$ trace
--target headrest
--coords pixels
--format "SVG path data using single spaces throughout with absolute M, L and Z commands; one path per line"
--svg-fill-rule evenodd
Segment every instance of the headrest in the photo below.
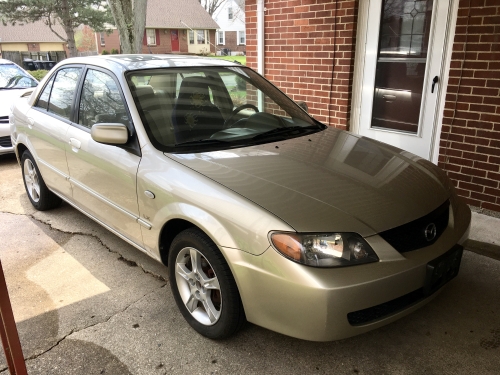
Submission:
M 185 102 L 188 102 L 193 105 L 198 106 L 202 106 L 210 104 L 209 88 L 210 84 L 209 80 L 204 77 L 188 77 L 183 79 L 180 87 L 178 100 Z

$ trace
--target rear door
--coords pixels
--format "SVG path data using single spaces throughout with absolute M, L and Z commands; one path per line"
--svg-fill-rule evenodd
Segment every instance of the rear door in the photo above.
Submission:
M 77 99 L 75 123 L 68 129 L 67 157 L 71 184 L 73 188 L 73 198 L 76 204 L 83 208 L 90 214 L 134 243 L 142 247 L 142 240 L 136 191 L 136 174 L 141 158 L 137 140 L 127 107 L 119 85 L 111 72 L 97 68 L 88 68 L 83 78 L 82 89 Z M 128 144 L 123 147 L 98 143 L 91 138 L 91 127 L 96 123 L 123 123 L 129 127 L 130 140 Z
M 69 182 L 69 171 L 65 152 L 68 141 L 67 132 L 71 124 L 70 120 L 76 89 L 83 70 L 83 66 L 66 66 L 57 71 L 46 84 L 35 104 L 27 113 L 28 126 L 27 133 L 38 166 L 45 182 L 49 188 L 71 199 L 72 193 L 71 186 Z

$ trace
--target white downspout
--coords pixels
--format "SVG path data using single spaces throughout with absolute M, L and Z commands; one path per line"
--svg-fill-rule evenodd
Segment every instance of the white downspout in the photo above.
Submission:
M 264 76 L 264 10 L 264 0 L 257 0 L 257 69 L 258 73 Z M 263 94 L 259 89 L 258 98 L 258 107 L 260 111 L 263 111 L 264 104 L 263 101 Z

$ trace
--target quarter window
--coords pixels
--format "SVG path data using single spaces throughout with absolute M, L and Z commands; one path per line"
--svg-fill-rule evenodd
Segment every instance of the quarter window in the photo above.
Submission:
M 50 93 L 53 85 L 54 79 L 53 77 L 46 85 L 41 94 L 36 105 L 36 107 L 41 108 L 47 110 Z
M 114 80 L 110 75 L 97 70 L 89 69 L 86 75 L 83 87 L 79 108 L 79 124 L 90 129 L 96 123 L 121 123 L 125 125 L 129 123 L 129 117 L 119 89 Z

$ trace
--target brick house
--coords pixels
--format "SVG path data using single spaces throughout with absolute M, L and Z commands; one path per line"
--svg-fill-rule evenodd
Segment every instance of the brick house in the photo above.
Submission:
M 45 23 L 39 21 L 31 23 L 16 23 L 16 25 L 6 24 L 0 23 L 0 56 L 14 61 L 21 65 L 21 56 L 39 56 L 40 59 L 47 60 L 47 52 L 51 52 L 55 55 L 49 57 L 54 60 L 58 51 L 65 56 L 68 54 L 66 43 L 56 36 Z M 55 25 L 54 30 L 64 37 L 65 35 L 64 29 L 59 25 Z M 13 58 L 18 54 L 19 58 Z
M 231 51 L 231 55 L 246 54 L 245 17 L 244 0 L 226 0 L 214 13 L 212 17 L 216 21 L 219 26 L 216 36 L 216 42 L 218 53 Z
M 185 0 L 181 2 L 173 0 L 148 0 L 147 8 L 146 25 L 143 41 L 142 53 L 184 53 L 201 54 L 210 52 L 215 53 L 215 36 L 218 25 L 210 16 L 200 4 L 198 0 Z M 118 32 L 115 28 L 111 33 L 96 33 L 96 42 L 99 54 L 105 50 L 110 53 L 113 48 L 120 52 L 120 44 Z
M 458 192 L 472 206 L 498 216 L 500 208 L 500 0 L 292 0 L 246 0 L 247 52 L 247 65 L 257 69 L 295 100 L 306 102 L 312 115 L 322 122 L 385 142 L 412 152 L 437 164 L 445 170 L 454 182 Z

